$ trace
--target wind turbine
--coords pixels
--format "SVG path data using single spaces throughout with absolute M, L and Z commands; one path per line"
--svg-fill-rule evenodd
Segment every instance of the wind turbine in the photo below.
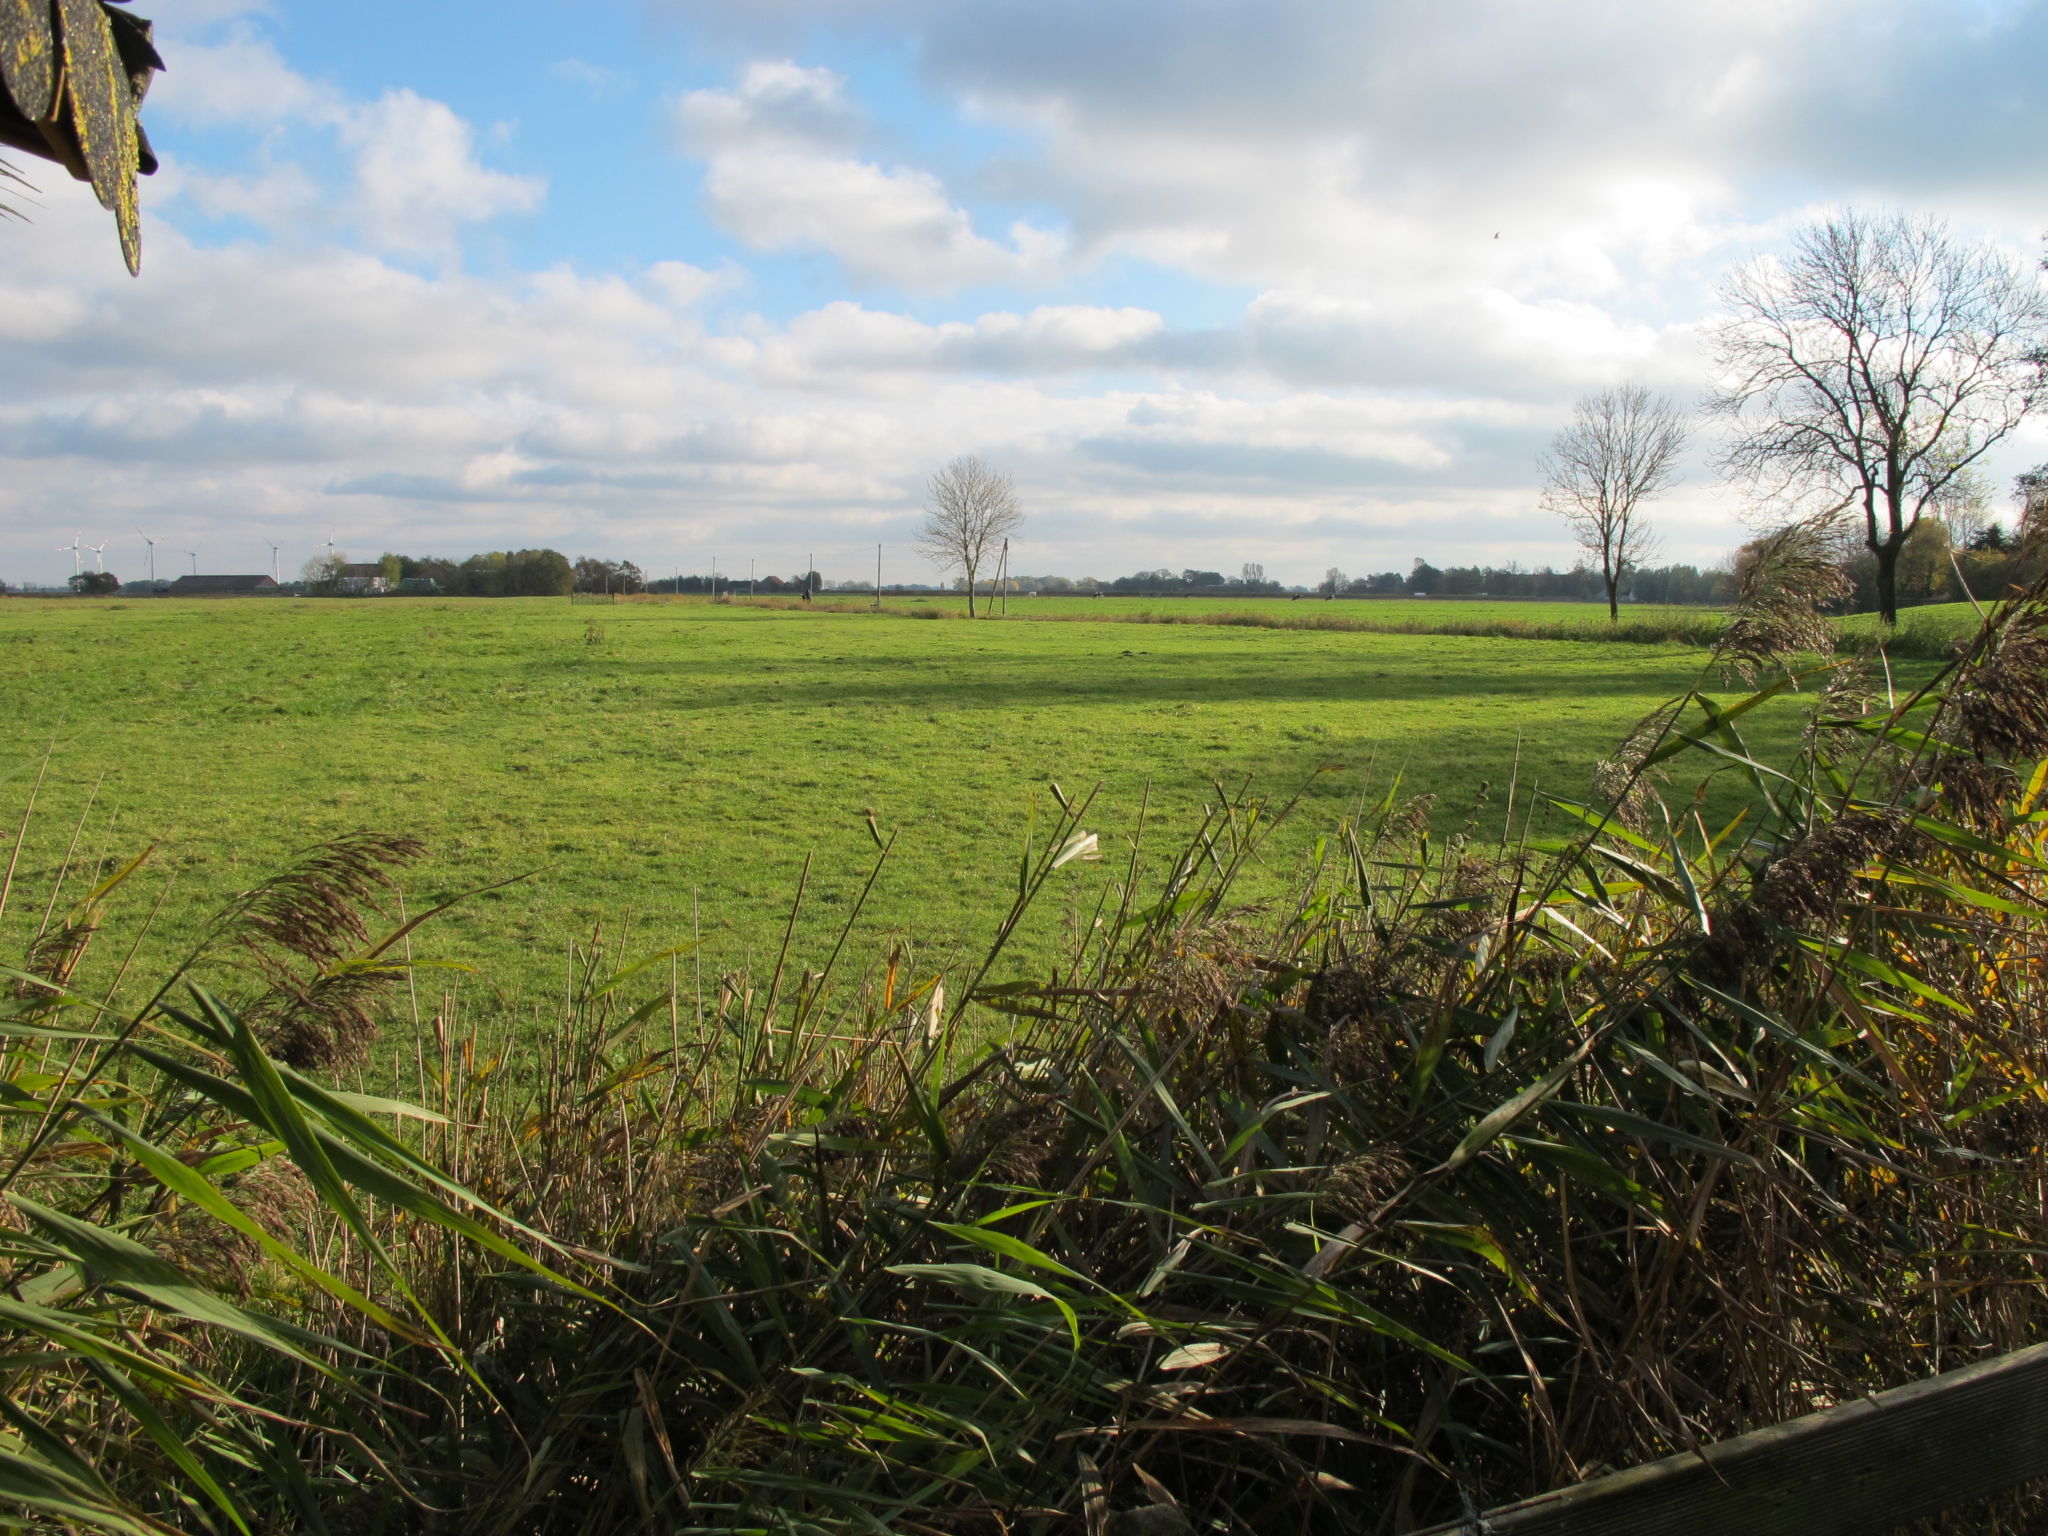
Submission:
M 264 542 L 273 550 L 273 582 L 281 581 L 279 574 L 279 546 L 265 538 Z
M 106 540 L 99 545 L 93 546 L 84 546 L 85 550 L 89 550 L 95 554 L 96 571 L 104 571 L 103 552 L 106 546 Z
M 189 556 L 192 561 L 192 574 L 197 576 L 197 560 L 199 551 L 195 550 L 181 551 Z
M 74 556 L 74 575 L 82 573 L 81 535 L 75 531 L 72 545 L 58 547 L 58 552 L 71 552 Z
M 154 548 L 156 541 L 137 528 L 138 536 L 142 537 L 147 547 L 149 578 L 152 584 L 155 580 L 154 559 Z

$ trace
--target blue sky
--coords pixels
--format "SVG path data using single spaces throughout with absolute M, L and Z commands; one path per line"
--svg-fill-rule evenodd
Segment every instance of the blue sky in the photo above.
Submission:
M 1697 341 L 1721 277 L 1828 207 L 1930 212 L 2033 263 L 2048 214 L 2039 60 L 2048 56 L 2048 8 L 2014 0 L 1738 0 L 1721 6 L 1486 0 L 1428 8 L 1391 0 L 757 0 L 744 8 L 685 0 L 440 0 L 427 4 L 141 0 L 170 63 L 144 114 L 166 168 L 147 189 L 144 275 L 129 280 L 90 195 L 38 161 L 30 221 L 0 226 L 0 580 L 61 581 L 74 527 L 125 576 L 142 572 L 141 528 L 213 569 L 267 569 L 272 538 L 295 566 L 331 535 L 359 556 L 542 544 L 693 571 L 719 561 L 858 576 L 883 542 L 893 579 L 928 579 L 908 549 L 924 477 L 954 453 L 977 451 L 1015 472 L 1029 518 L 1020 566 L 1073 575 L 1258 561 L 1282 580 L 1472 559 L 1568 562 L 1570 540 L 1537 506 L 1535 455 L 1581 392 L 1636 378 L 1692 403 L 1708 381 Z M 1713 480 L 1706 437 L 1658 517 L 1670 558 L 1718 559 L 1755 511 Z M 2048 434 L 2033 424 L 1991 466 L 1999 477 L 2048 457 Z

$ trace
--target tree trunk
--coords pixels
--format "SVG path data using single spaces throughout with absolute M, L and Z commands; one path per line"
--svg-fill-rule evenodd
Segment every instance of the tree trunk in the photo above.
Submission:
M 1882 624 L 1889 629 L 1897 625 L 1896 568 L 1903 541 L 1887 541 L 1873 548 L 1876 564 L 1877 601 Z
M 967 572 L 967 616 L 971 619 L 975 617 L 975 579 L 973 570 L 969 568 Z
M 1618 577 L 1609 577 L 1606 582 L 1607 596 L 1611 623 L 1618 623 Z

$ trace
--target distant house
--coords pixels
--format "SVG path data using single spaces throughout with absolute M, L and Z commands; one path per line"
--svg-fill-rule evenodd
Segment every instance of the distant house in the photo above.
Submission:
M 178 578 L 164 589 L 163 596 L 222 596 L 243 595 L 276 590 L 278 583 L 268 574 L 238 575 L 187 574 Z
M 380 562 L 342 564 L 333 578 L 332 589 L 337 595 L 359 596 L 384 594 L 389 588 Z

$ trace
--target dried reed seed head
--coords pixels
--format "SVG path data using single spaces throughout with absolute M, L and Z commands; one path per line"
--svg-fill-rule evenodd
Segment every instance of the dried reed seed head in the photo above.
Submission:
M 1386 826 L 1387 833 L 1399 839 L 1419 839 L 1428 832 L 1437 797 L 1434 793 L 1423 793 L 1410 798 L 1393 813 Z
M 21 970 L 43 980 L 16 979 L 11 986 L 8 994 L 18 999 L 55 998 L 67 985 L 99 925 L 101 912 L 93 907 L 63 924 L 50 928 L 29 947 Z
M 1970 758 L 1951 757 L 1935 764 L 1936 779 L 1942 797 L 1957 821 L 1980 830 L 2002 834 L 2008 826 L 2022 791 L 2019 775 L 2007 765 Z
M 1254 958 L 1241 924 L 1223 920 L 1187 928 L 1140 979 L 1147 1005 L 1164 1015 L 1177 1015 L 1186 1020 L 1206 1019 L 1235 1001 L 1243 989 L 1243 979 L 1251 970 Z
M 1419 934 L 1439 942 L 1459 944 L 1495 927 L 1514 884 L 1512 865 L 1483 855 L 1467 853 L 1457 859 L 1441 882 L 1433 902 L 1461 904 L 1431 906 L 1418 925 Z
M 1753 960 L 1769 954 L 1770 921 L 1753 900 L 1737 895 L 1708 908 L 1709 932 L 1698 941 L 1691 967 L 1692 975 L 1698 980 L 1724 990 L 1738 986 Z
M 1836 517 L 1833 513 L 1795 522 L 1745 546 L 1737 558 L 1738 595 L 1716 654 L 1748 681 L 1767 668 L 1782 667 L 1800 653 L 1832 654 L 1835 632 L 1821 610 L 1846 598 L 1854 588 L 1839 559 Z
M 251 1294 L 251 1274 L 261 1260 L 262 1250 L 254 1240 L 193 1207 L 181 1204 L 152 1230 L 150 1245 L 160 1258 L 202 1281 L 211 1290 L 230 1291 L 245 1302 Z
M 2048 609 L 2038 597 L 2022 603 L 2009 615 L 1988 652 L 1964 668 L 1950 691 L 1956 737 L 1974 753 L 2011 762 L 2032 762 L 2048 754 Z
M 1324 1041 L 1320 1055 L 1320 1065 L 1337 1083 L 1361 1085 L 1387 1082 L 1394 1074 L 1396 1041 L 1389 1025 L 1370 1015 L 1344 1021 L 1332 1028 Z
M 736 1137 L 696 1146 L 668 1160 L 673 1172 L 674 1197 L 680 1209 L 703 1217 L 739 1195 L 746 1187 L 752 1161 Z
M 1803 730 L 1802 745 L 1819 751 L 1832 758 L 1845 748 L 1837 733 L 1819 731 L 1818 725 L 1821 720 L 1867 716 L 1876 706 L 1881 696 L 1873 672 L 1863 660 L 1839 661 L 1835 669 L 1828 673 L 1814 707 Z
M 1366 1017 L 1384 992 L 1384 979 L 1376 973 L 1357 968 L 1333 967 L 1322 971 L 1311 979 L 1302 1009 L 1311 1021 L 1328 1030 L 1344 1022 Z
M 1791 926 L 1807 926 L 1830 919 L 1843 905 L 1862 894 L 1857 871 L 1896 852 L 1911 833 L 1910 819 L 1903 810 L 1849 811 L 1807 834 L 1767 866 L 1756 883 L 1755 902 L 1763 912 Z
M 981 1108 L 953 1139 L 959 1149 L 949 1170 L 955 1178 L 977 1177 L 998 1183 L 1039 1184 L 1047 1168 L 1055 1162 L 1066 1140 L 1070 1124 L 1066 1103 L 1054 1095 L 1040 1095 L 994 1108 Z
M 223 926 L 224 934 L 250 948 L 268 945 L 305 958 L 324 968 L 366 944 L 370 935 L 361 908 L 390 883 L 387 871 L 411 862 L 425 853 L 424 845 L 411 837 L 359 831 L 310 849 L 293 868 L 241 895 L 230 908 Z
M 299 1070 L 327 1070 L 359 1063 L 379 1033 L 374 1003 L 394 986 L 399 976 L 391 971 L 344 971 L 302 983 L 288 973 L 276 976 L 271 988 L 245 1004 L 241 1014 L 272 1056 Z
M 299 1167 L 286 1157 L 270 1157 L 235 1176 L 226 1191 L 237 1206 L 265 1229 L 277 1234 L 303 1234 L 322 1210 L 320 1197 Z
M 1641 831 L 1650 826 L 1659 800 L 1656 786 L 1668 777 L 1661 769 L 1645 769 L 1645 761 L 1665 738 L 1677 714 L 1678 705 L 1663 706 L 1638 720 L 1612 755 L 1596 762 L 1591 776 L 1595 805 L 1609 809 L 1628 830 Z
M 1316 1193 L 1348 1221 L 1366 1222 L 1413 1177 L 1414 1166 L 1398 1148 L 1390 1145 L 1372 1146 L 1353 1157 L 1332 1166 L 1318 1183 Z

